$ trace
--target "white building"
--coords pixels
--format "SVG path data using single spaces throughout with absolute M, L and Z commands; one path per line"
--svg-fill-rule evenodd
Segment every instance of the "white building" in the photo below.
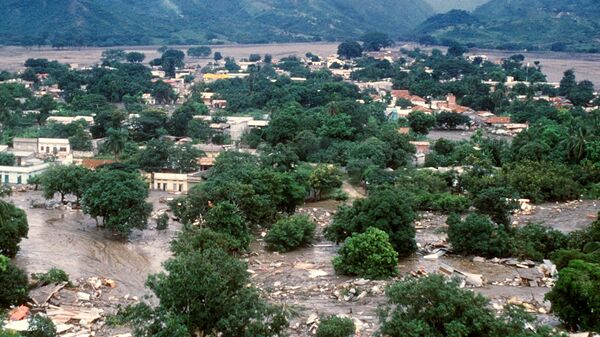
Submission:
M 29 178 L 35 176 L 44 172 L 51 165 L 47 163 L 43 163 L 38 165 L 26 166 L 0 166 L 0 179 L 3 184 L 26 184 Z

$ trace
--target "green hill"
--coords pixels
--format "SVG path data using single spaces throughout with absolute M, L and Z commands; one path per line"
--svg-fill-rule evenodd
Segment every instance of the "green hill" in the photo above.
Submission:
M 104 45 L 135 44 L 194 44 L 221 41 L 248 43 L 329 40 L 356 37 L 370 30 L 384 31 L 395 37 L 406 33 L 434 12 L 424 0 L 223 0 L 217 1 L 193 0 L 3 0 L 0 5 L 4 20 L 0 20 L 0 44 L 7 44 Z
M 560 51 L 573 51 L 596 52 L 600 51 L 600 1 L 594 0 L 493 0 L 475 9 L 472 14 L 459 11 L 453 11 L 446 14 L 433 16 L 418 26 L 414 33 L 414 37 L 433 42 L 445 42 L 449 40 L 455 40 L 475 46 L 508 49 L 548 49 Z

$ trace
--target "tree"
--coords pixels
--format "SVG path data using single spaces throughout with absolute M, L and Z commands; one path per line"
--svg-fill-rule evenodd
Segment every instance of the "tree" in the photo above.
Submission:
M 16 157 L 11 153 L 0 153 L 0 166 L 14 166 L 16 162 Z
M 160 59 L 160 64 L 165 72 L 166 76 L 175 77 L 175 73 L 177 68 L 182 68 L 184 65 L 184 61 L 185 55 L 182 51 L 174 49 L 167 49 L 162 55 Z
M 209 47 L 205 46 L 201 46 L 199 47 L 193 47 L 188 49 L 187 54 L 188 56 L 193 57 L 199 58 L 200 57 L 208 57 L 212 53 L 212 49 Z
M 341 43 L 338 47 L 337 53 L 340 57 L 344 58 L 349 59 L 360 57 L 362 56 L 363 50 L 362 46 L 357 42 L 355 41 L 348 41 Z
M 323 193 L 327 194 L 334 189 L 342 186 L 342 178 L 341 173 L 338 167 L 331 165 L 320 164 L 311 173 L 309 177 L 308 183 L 312 190 L 312 193 L 317 201 L 321 200 Z
M 534 322 L 534 318 L 520 309 L 509 307 L 498 317 L 489 304 L 489 300 L 480 294 L 460 287 L 458 280 L 447 280 L 441 275 L 431 275 L 423 278 L 407 278 L 390 286 L 386 292 L 387 302 L 378 313 L 380 325 L 379 333 L 384 336 L 397 337 L 403 336 L 410 337 L 482 336 L 495 337 L 511 336 L 526 337 L 558 337 L 563 335 L 559 333 L 553 333 L 548 327 L 538 327 L 534 332 L 527 327 Z
M 73 150 L 78 151 L 90 151 L 93 149 L 92 138 L 89 132 L 85 130 L 83 126 L 79 125 L 76 130 L 75 134 L 69 138 L 69 142 Z
M 397 272 L 398 255 L 390 243 L 388 234 L 376 228 L 370 227 L 363 233 L 353 235 L 345 241 L 343 246 L 339 249 L 338 254 L 332 261 L 336 273 L 372 279 L 379 279 L 394 276 Z
M 162 213 L 156 220 L 156 229 L 159 230 L 166 230 L 168 227 L 169 221 L 169 217 L 167 213 Z
M 241 69 L 239 65 L 238 65 L 233 57 L 225 57 L 225 63 L 224 68 L 229 72 L 237 72 Z
M 265 54 L 263 59 L 265 64 L 271 64 L 273 59 L 272 55 L 270 54 Z
M 454 41 L 449 45 L 449 47 L 447 53 L 448 57 L 462 57 L 464 53 L 468 52 L 468 48 L 458 42 Z
M 157 104 L 170 104 L 176 101 L 178 97 L 171 85 L 159 79 L 154 85 L 152 89 L 152 95 L 156 100 Z
M 490 187 L 477 192 L 473 198 L 473 205 L 480 213 L 488 215 L 496 223 L 505 226 L 505 231 L 510 232 L 511 218 L 512 212 L 519 208 L 519 204 L 515 199 L 515 195 L 506 188 L 500 187 Z
M 335 316 L 329 316 L 321 321 L 318 328 L 316 333 L 316 337 L 351 337 L 355 335 L 356 329 L 354 322 L 351 318 Z
M 576 106 L 587 106 L 594 97 L 594 85 L 591 81 L 582 81 L 578 83 L 576 87 L 572 88 L 567 94 L 567 98 Z
M 250 54 L 249 58 L 249 62 L 258 62 L 262 59 L 261 55 L 257 54 Z
M 169 155 L 168 164 L 170 167 L 179 173 L 189 173 L 197 171 L 200 167 L 197 159 L 205 155 L 205 153 L 189 144 L 184 144 L 182 145 L 178 145 L 173 147 L 173 149 Z
M 297 248 L 311 244 L 314 240 L 316 225 L 308 216 L 302 215 L 297 215 L 282 219 L 275 223 L 266 236 L 265 241 L 270 250 L 281 252 L 281 253 L 293 250 Z
M 170 167 L 170 160 L 175 147 L 172 141 L 160 139 L 152 139 L 147 143 L 145 148 L 139 153 L 139 157 L 137 163 L 139 168 L 147 172 L 158 172 L 162 169 Z
M 216 232 L 224 233 L 228 235 L 234 243 L 234 247 L 238 250 L 246 251 L 248 248 L 252 238 L 250 231 L 242 214 L 237 206 L 227 201 L 217 203 L 214 207 L 209 209 L 205 216 L 205 223 L 206 227 Z
M 61 197 L 61 203 L 65 203 L 65 196 L 70 195 L 74 195 L 77 199 L 76 203 L 78 203 L 87 185 L 87 178 L 90 171 L 81 166 L 73 165 L 56 165 L 51 167 L 43 173 L 41 175 L 41 185 L 44 191 L 44 197 L 47 199 L 53 199 L 55 194 L 59 193 Z
M 218 62 L 219 61 L 222 59 L 223 59 L 222 53 L 220 52 L 215 52 L 213 56 L 213 59 Z
M 471 121 L 470 117 L 466 115 L 460 114 L 455 112 L 451 112 L 443 111 L 436 115 L 436 122 L 437 126 L 450 129 L 454 129 L 460 125 L 468 125 Z
M 427 114 L 421 111 L 412 111 L 408 116 L 408 121 L 409 125 L 414 132 L 425 135 L 428 134 L 430 129 L 434 127 L 436 123 L 436 119 L 431 114 Z
M 109 49 L 104 51 L 103 50 L 101 57 L 101 61 L 104 63 L 111 63 L 124 61 L 126 58 L 126 53 L 124 50 L 120 49 Z
M 103 226 L 121 235 L 125 236 L 129 234 L 132 229 L 144 229 L 147 225 L 147 219 L 152 209 L 152 205 L 146 202 L 148 195 L 148 189 L 147 185 L 140 177 L 137 173 L 133 173 L 117 170 L 100 169 L 94 172 L 91 177 L 89 186 L 84 193 L 81 201 L 84 213 L 88 214 L 97 221 L 99 217 L 102 217 Z
M 572 90 L 576 88 L 577 85 L 575 73 L 573 69 L 570 69 L 565 71 L 563 77 L 560 82 L 559 93 L 559 95 L 563 96 L 567 96 Z
M 387 34 L 379 32 L 370 32 L 366 34 L 360 39 L 363 41 L 363 49 L 366 51 L 378 51 L 382 49 L 393 45 L 393 42 Z
M 492 258 L 495 257 L 504 257 L 509 256 L 512 252 L 512 242 L 508 234 L 502 226 L 497 226 L 486 216 L 474 213 L 467 216 L 465 220 L 461 221 L 460 216 L 454 214 L 449 217 L 447 221 L 449 226 L 448 233 L 448 239 L 454 252 L 458 254 L 483 256 Z
M 224 250 L 211 248 L 198 252 L 177 256 L 167 261 L 164 265 L 166 272 L 149 276 L 147 285 L 161 301 L 159 307 L 153 311 L 151 319 L 138 321 L 138 325 L 148 325 L 164 323 L 165 312 L 181 319 L 181 324 L 187 328 L 188 334 L 213 335 L 228 337 L 277 336 L 287 327 L 287 321 L 281 309 L 262 300 L 253 286 L 248 286 L 250 281 L 245 263 L 229 255 Z
M 107 134 L 106 140 L 104 144 L 113 154 L 116 161 L 119 161 L 119 156 L 123 151 L 128 140 L 128 133 L 126 130 L 109 128 Z
M 6 309 L 13 305 L 19 305 L 27 300 L 28 290 L 28 281 L 27 274 L 13 264 L 11 262 L 7 257 L 0 254 L 0 284 L 2 285 L 0 288 L 0 309 Z
M 146 57 L 144 53 L 138 52 L 130 52 L 126 54 L 126 60 L 131 63 L 142 63 Z
M 401 191 L 388 188 L 376 190 L 367 198 L 355 200 L 351 208 L 342 205 L 338 210 L 331 225 L 326 228 L 325 235 L 327 239 L 337 242 L 341 242 L 356 233 L 363 233 L 370 227 L 374 227 L 384 231 L 389 235 L 391 243 L 400 256 L 407 256 L 413 253 L 416 249 L 415 234 L 415 230 L 412 223 L 416 217 L 407 198 Z
M 27 237 L 29 228 L 28 226 L 27 217 L 24 211 L 9 203 L 2 200 L 0 200 L 0 254 L 10 257 L 14 257 L 17 253 L 19 249 L 19 244 L 22 239 Z

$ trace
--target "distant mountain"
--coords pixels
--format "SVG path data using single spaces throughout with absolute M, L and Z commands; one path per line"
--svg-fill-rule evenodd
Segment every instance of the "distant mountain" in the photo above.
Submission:
M 600 52 L 600 1 L 596 0 L 492 0 L 474 10 L 471 14 L 460 11 L 452 11 L 446 14 L 433 16 L 418 26 L 414 32 L 414 36 L 423 40 L 433 42 L 444 42 L 450 40 L 455 40 L 476 46 L 509 49 L 548 49 L 560 51 L 571 51 Z
M 481 5 L 485 3 L 490 0 L 425 0 L 433 9 L 437 13 L 445 13 L 451 10 L 455 9 L 471 11 Z
M 295 41 L 332 40 L 359 36 L 368 31 L 384 31 L 395 37 L 408 32 L 432 14 L 432 8 L 423 0 L 223 0 L 216 1 L 199 0 L 3 0 L 0 4 L 0 10 L 3 18 L 0 22 L 0 44 L 13 44 L 102 45 L 137 44 L 194 44 L 221 41 L 252 43 Z

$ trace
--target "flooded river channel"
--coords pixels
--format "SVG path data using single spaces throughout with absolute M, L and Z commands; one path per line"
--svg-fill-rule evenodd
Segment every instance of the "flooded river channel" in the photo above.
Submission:
M 141 295 L 145 294 L 144 284 L 148 274 L 155 273 L 161 270 L 161 263 L 169 257 L 169 241 L 179 226 L 171 224 L 167 231 L 157 231 L 153 229 L 142 231 L 135 231 L 128 240 L 119 239 L 103 229 L 97 228 L 94 220 L 77 210 L 30 208 L 31 201 L 42 202 L 43 198 L 40 192 L 14 193 L 11 199 L 16 205 L 27 212 L 29 227 L 29 237 L 21 242 L 21 249 L 15 262 L 29 273 L 42 272 L 54 267 L 65 270 L 74 279 L 93 276 L 99 276 L 114 279 L 118 285 L 117 289 L 121 294 Z M 166 208 L 165 204 L 158 204 L 160 194 L 152 193 L 151 198 L 154 204 L 154 210 Z M 150 219 L 150 227 L 154 227 L 154 222 Z

